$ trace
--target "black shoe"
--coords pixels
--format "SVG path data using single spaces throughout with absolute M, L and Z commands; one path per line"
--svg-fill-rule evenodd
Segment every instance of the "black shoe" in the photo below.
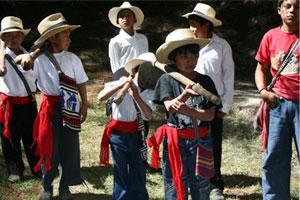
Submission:
M 73 200 L 72 195 L 68 187 L 64 188 L 66 187 L 62 188 L 59 188 L 59 194 L 60 200 Z

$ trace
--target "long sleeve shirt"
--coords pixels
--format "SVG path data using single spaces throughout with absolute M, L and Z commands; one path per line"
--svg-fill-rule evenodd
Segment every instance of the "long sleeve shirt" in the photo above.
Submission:
M 223 107 L 219 110 L 225 113 L 228 113 L 231 107 L 233 102 L 234 88 L 234 64 L 232 56 L 232 51 L 230 46 L 227 41 L 223 39 L 215 34 L 213 34 L 210 43 L 200 50 L 198 62 L 195 71 L 210 76 L 214 83 L 216 87 L 217 91 L 221 98 L 222 104 Z
M 114 73 L 119 69 L 123 67 L 124 67 L 125 63 L 131 59 L 135 58 L 141 54 L 147 52 L 148 52 L 148 40 L 146 36 L 140 33 L 135 32 L 133 36 L 129 35 L 125 31 L 121 29 L 119 34 L 110 40 L 109 47 L 109 55 L 111 67 L 112 72 Z

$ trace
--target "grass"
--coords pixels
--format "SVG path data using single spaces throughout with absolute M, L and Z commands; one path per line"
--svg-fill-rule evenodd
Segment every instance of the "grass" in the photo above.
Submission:
M 225 118 L 224 125 L 223 157 L 222 170 L 226 184 L 225 195 L 228 200 L 251 200 L 262 199 L 261 192 L 261 169 L 263 154 L 259 138 L 259 134 L 251 129 L 253 114 L 258 103 L 257 96 L 254 95 L 254 90 L 251 85 L 237 84 L 236 89 L 235 102 L 231 114 Z M 105 125 L 110 120 L 105 116 L 104 107 L 104 103 L 98 103 L 96 97 L 104 82 L 109 80 L 109 73 L 102 73 L 101 78 L 99 73 L 94 73 L 89 83 L 87 88 L 89 100 L 88 118 L 84 124 L 80 135 L 81 143 L 81 155 L 82 175 L 86 182 L 87 187 L 83 185 L 71 187 L 71 190 L 74 195 L 75 199 L 88 200 L 100 200 L 111 199 L 113 183 L 113 169 L 99 166 L 98 161 L 100 139 Z M 0 152 L 0 200 L 36 200 L 41 189 L 40 180 L 33 179 L 27 167 L 24 181 L 16 184 L 11 184 L 6 181 L 5 167 L 2 154 Z M 152 200 L 160 200 L 164 199 L 163 186 L 163 181 L 160 173 L 147 173 L 147 189 Z M 297 199 L 299 190 L 299 165 L 296 161 L 296 156 L 294 153 L 292 164 L 291 188 L 293 199 Z M 151 132 L 162 123 L 163 115 L 157 114 L 151 124 Z M 54 180 L 54 199 L 58 199 L 58 179 Z

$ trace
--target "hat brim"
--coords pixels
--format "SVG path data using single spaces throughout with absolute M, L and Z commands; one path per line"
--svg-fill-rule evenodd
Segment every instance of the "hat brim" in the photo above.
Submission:
M 208 16 L 200 13 L 192 12 L 190 13 L 188 13 L 184 15 L 182 15 L 182 17 L 187 18 L 191 15 L 195 15 L 205 19 L 209 21 L 213 24 L 214 27 L 217 27 L 222 25 L 222 21 L 218 19 L 211 17 Z
M 130 74 L 132 74 L 132 70 L 137 67 L 137 66 L 142 64 L 146 62 L 150 62 L 144 59 L 132 59 L 134 60 L 130 60 L 129 63 L 128 61 L 124 67 L 126 71 Z
M 144 15 L 141 9 L 135 6 L 131 6 L 133 7 L 124 8 L 118 7 L 114 7 L 109 11 L 108 16 L 111 23 L 115 26 L 119 28 L 121 28 L 119 24 L 117 23 L 117 19 L 118 13 L 122 10 L 128 9 L 132 11 L 135 15 L 136 19 L 136 22 L 134 24 L 134 29 L 136 30 L 140 28 L 141 24 L 142 24 L 144 19 Z
M 210 40 L 208 39 L 196 38 L 192 39 L 187 39 L 175 41 L 168 42 L 163 44 L 158 48 L 156 52 L 156 56 L 157 60 L 161 63 L 168 64 L 170 64 L 174 61 L 169 60 L 168 57 L 171 52 L 177 48 L 179 48 L 179 47 L 191 44 L 195 44 L 199 45 L 200 49 L 202 48 L 209 43 Z
M 140 65 L 147 62 L 152 63 L 153 63 L 157 60 L 154 54 L 150 52 L 145 52 L 147 53 L 144 53 L 140 55 L 136 58 L 130 60 L 126 63 L 124 67 L 127 72 L 131 74 L 132 73 L 132 69 L 133 69 L 139 65 Z
M 7 29 L 9 30 L 1 31 L 0 34 L 0 38 L 4 33 L 15 32 L 22 32 L 24 34 L 24 38 L 31 30 L 32 29 L 22 29 L 24 30 L 16 29 Z
M 63 25 L 58 27 L 57 27 L 49 30 L 42 34 L 34 43 L 35 46 L 37 46 L 41 45 L 49 38 L 60 32 L 62 32 L 62 31 L 70 29 L 70 31 L 72 31 L 80 27 L 80 25 Z
M 113 81 L 119 80 L 120 78 L 124 76 L 127 77 L 129 76 L 129 74 L 123 67 L 119 69 L 114 73 L 113 73 L 112 77 Z

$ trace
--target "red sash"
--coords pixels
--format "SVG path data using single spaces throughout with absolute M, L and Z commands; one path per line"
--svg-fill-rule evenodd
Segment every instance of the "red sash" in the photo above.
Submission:
M 0 98 L 2 101 L 0 107 L 0 122 L 4 124 L 3 131 L 3 135 L 6 139 L 10 139 L 11 138 L 11 134 L 9 128 L 9 123 L 12 117 L 12 114 L 13 108 L 11 104 L 24 105 L 28 104 L 32 101 L 31 100 L 29 96 L 22 97 L 18 97 L 8 96 L 6 94 L 2 93 L 0 94 Z
M 177 200 L 184 200 L 184 189 L 181 178 L 183 169 L 178 141 L 178 137 L 185 139 L 189 139 L 191 140 L 196 139 L 194 129 L 177 129 L 169 126 L 166 124 L 158 128 L 154 134 L 147 141 L 150 148 L 153 147 L 152 154 L 151 167 L 156 168 L 160 167 L 160 162 L 161 158 L 159 156 L 159 147 L 162 142 L 165 135 L 167 135 L 168 141 L 168 155 L 174 183 L 177 193 Z M 200 137 L 206 136 L 208 128 L 206 127 L 199 127 L 199 131 Z
M 262 117 L 261 121 L 262 125 L 262 130 L 260 136 L 260 138 L 262 142 L 262 146 L 265 151 L 267 147 L 268 136 L 269 132 L 269 120 L 270 105 L 265 102 L 263 102 Z M 291 88 L 290 89 L 292 90 L 281 89 L 283 88 L 277 88 L 278 85 L 277 85 L 273 88 L 273 92 L 282 97 L 285 99 L 292 101 L 299 101 L 299 87 L 295 89 Z
M 112 119 L 105 129 L 104 132 L 101 142 L 99 160 L 100 158 L 100 164 L 104 165 L 105 166 L 109 166 L 109 140 L 113 131 L 114 130 L 115 130 L 121 133 L 137 133 L 138 122 L 136 120 L 132 122 L 118 121 L 114 119 Z
M 40 159 L 34 169 L 36 173 L 37 172 L 41 170 L 41 164 L 45 163 L 45 168 L 46 172 L 47 172 L 51 170 L 52 151 L 53 139 L 53 129 L 51 121 L 54 116 L 56 111 L 55 109 L 55 105 L 56 103 L 60 103 L 60 96 L 53 96 L 43 95 L 42 101 L 39 112 L 35 120 L 33 130 L 33 136 L 34 140 L 33 145 L 37 144 L 36 151 L 36 155 L 40 156 Z

